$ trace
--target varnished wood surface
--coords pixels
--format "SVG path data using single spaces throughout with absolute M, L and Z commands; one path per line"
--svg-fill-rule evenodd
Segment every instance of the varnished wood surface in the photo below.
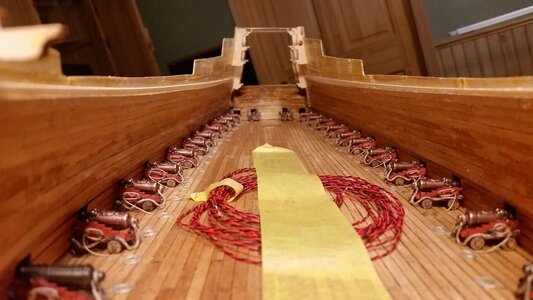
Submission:
M 305 30 L 306 36 L 314 38 L 320 38 L 320 32 L 313 5 L 312 0 L 293 0 L 289 1 L 279 0 L 271 0 L 267 1 L 257 0 L 227 0 L 230 9 L 236 26 L 245 27 L 289 27 L 304 26 Z M 294 82 L 294 76 L 290 60 L 289 49 L 289 38 L 288 34 L 251 34 L 247 43 L 250 47 L 250 55 L 253 62 L 255 71 L 261 84 L 280 84 L 284 82 Z
M 344 1 L 340 0 L 320 1 L 314 0 L 313 3 L 326 53 L 331 56 L 361 59 L 365 61 L 366 71 L 370 74 L 398 74 L 421 75 L 425 73 L 425 69 L 414 23 L 408 0 L 378 0 L 372 1 L 358 0 Z
M 246 86 L 241 88 L 238 92 L 233 95 L 232 103 L 234 108 L 241 110 L 244 117 L 251 109 L 255 108 L 260 111 L 262 119 L 266 119 L 275 120 L 279 119 L 279 113 L 282 107 L 288 108 L 293 114 L 296 117 L 300 108 L 305 108 L 306 104 L 305 94 L 293 85 L 262 85 L 258 86 Z
M 523 225 L 523 230 L 519 240 L 524 245 L 533 249 L 533 203 L 531 196 L 533 189 L 531 182 L 533 178 L 529 170 L 533 168 L 533 164 L 528 153 L 533 149 L 533 112 L 530 107 L 533 101 L 531 92 L 518 89 L 505 91 L 449 89 L 405 87 L 355 83 L 325 79 L 307 79 L 309 101 L 312 108 L 327 114 L 380 139 L 393 146 L 432 165 L 438 172 L 429 171 L 430 176 L 455 175 L 462 179 L 466 205 L 475 208 L 486 208 L 501 207 L 504 201 L 515 207 Z M 473 196 L 468 196 L 470 185 L 475 192 Z
M 113 256 L 101 257 L 88 256 L 77 258 L 68 255 L 59 261 L 68 264 L 90 263 L 107 273 L 104 286 L 110 291 L 117 284 L 124 283 L 133 284 L 134 290 L 128 295 L 114 295 L 113 299 L 259 299 L 261 294 L 261 267 L 235 261 L 216 250 L 205 239 L 183 229 L 174 223 L 179 214 L 195 205 L 187 196 L 192 192 L 201 190 L 234 169 L 252 166 L 251 150 L 265 143 L 292 149 L 297 153 L 309 171 L 316 174 L 356 175 L 389 189 L 402 200 L 406 211 L 404 231 L 399 247 L 392 255 L 374 262 L 376 270 L 394 299 L 513 299 L 512 293 L 521 274 L 521 266 L 533 258 L 521 249 L 515 252 L 497 251 L 493 253 L 476 255 L 473 260 L 461 256 L 462 247 L 458 246 L 448 234 L 439 232 L 451 229 L 459 212 L 448 212 L 443 208 L 424 209 L 410 205 L 406 199 L 409 194 L 409 189 L 392 187 L 382 181 L 383 171 L 361 166 L 354 156 L 335 147 L 333 141 L 326 141 L 321 134 L 300 123 L 269 120 L 256 123 L 242 122 L 239 127 L 224 137 L 223 141 L 208 156 L 203 158 L 198 168 L 186 172 L 187 180 L 183 185 L 167 193 L 169 200 L 168 205 L 151 216 L 134 213 L 140 218 L 141 230 L 153 229 L 157 232 L 156 236 L 146 237 L 138 250 Z M 241 197 L 235 205 L 242 210 L 258 212 L 256 193 L 252 192 Z M 494 289 L 485 289 L 476 282 L 476 277 L 485 277 L 496 281 L 498 287 Z M 342 208 L 349 221 L 360 217 L 358 207 Z M 124 258 L 132 253 L 142 258 L 137 265 L 124 265 Z M 167 219 L 161 217 L 161 212 L 170 213 L 171 217 Z
M 129 94 L 114 95 L 94 88 L 91 95 L 80 93 L 61 98 L 57 93 L 34 89 L 25 97 L 16 97 L 12 88 L 0 89 L 0 189 L 2 193 L 0 204 L 0 225 L 3 229 L 0 233 L 0 291 L 9 283 L 8 277 L 13 275 L 14 267 L 21 259 L 31 254 L 33 262 L 51 262 L 64 253 L 67 248 L 71 224 L 78 210 L 85 205 L 109 208 L 116 195 L 119 180 L 125 177 L 141 175 L 142 167 L 147 160 L 162 160 L 167 147 L 183 138 L 213 118 L 229 109 L 232 83 L 230 79 L 212 84 L 191 86 L 186 90 L 147 90 L 137 89 Z

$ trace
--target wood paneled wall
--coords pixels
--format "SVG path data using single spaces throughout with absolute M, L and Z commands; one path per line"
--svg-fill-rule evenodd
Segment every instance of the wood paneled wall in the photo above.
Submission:
M 378 138 L 381 143 L 401 148 L 400 156 L 404 159 L 416 157 L 427 162 L 430 176 L 435 177 L 456 175 L 461 178 L 465 194 L 464 202 L 467 207 L 486 208 L 501 207 L 505 201 L 516 208 L 523 225 L 520 241 L 528 249 L 533 249 L 533 193 L 532 176 L 533 161 L 530 154 L 533 149 L 533 99 L 531 77 L 528 91 L 469 90 L 458 88 L 435 88 L 400 86 L 332 80 L 309 77 L 307 81 L 308 98 L 312 109 L 322 112 Z
M 455 38 L 449 40 L 436 46 L 441 65 L 445 76 L 456 77 L 460 76 L 471 77 L 493 77 L 516 76 L 533 75 L 533 16 L 530 16 L 500 25 L 496 25 L 490 28 Z

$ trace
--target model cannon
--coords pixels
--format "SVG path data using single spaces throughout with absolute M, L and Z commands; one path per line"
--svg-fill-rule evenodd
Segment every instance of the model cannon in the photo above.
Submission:
M 326 130 L 331 126 L 337 125 L 337 123 L 331 118 L 327 118 L 329 119 L 323 119 L 316 123 L 314 127 L 315 129 L 319 131 Z
M 533 300 L 533 263 L 529 263 L 531 264 L 526 265 L 523 267 L 523 271 L 524 275 L 520 278 L 517 289 L 515 293 L 517 299 L 524 300 Z
M 279 113 L 281 120 L 282 121 L 292 121 L 293 119 L 293 113 L 286 107 L 282 107 L 282 111 L 280 112 Z
M 125 250 L 137 249 L 140 243 L 140 238 L 138 226 L 138 220 L 130 215 L 126 212 L 110 211 L 102 211 L 95 209 L 88 211 L 84 211 L 79 214 L 73 233 L 71 240 L 73 246 L 72 249 L 77 254 L 82 254 L 89 253 L 99 255 L 101 249 L 106 249 L 108 253 L 115 254 Z
M 240 116 L 236 115 L 231 115 L 227 114 L 229 115 L 224 115 L 218 118 L 221 120 L 225 122 L 229 122 L 232 126 L 233 127 L 237 126 L 239 124 L 240 120 Z
M 261 119 L 261 114 L 258 109 L 254 108 L 253 109 L 252 108 L 248 114 L 248 121 L 260 121 Z
M 95 269 L 90 265 L 70 266 L 58 266 L 34 265 L 32 266 L 19 266 L 16 272 L 16 280 L 8 295 L 9 299 L 69 299 L 88 300 L 92 299 L 99 300 L 103 299 L 104 293 L 100 283 L 105 279 L 105 274 Z
M 213 147 L 214 145 L 211 141 L 201 138 L 186 138 L 182 146 L 185 149 L 190 149 L 196 152 L 197 155 L 202 156 L 206 155 L 208 152 L 210 147 Z
M 216 144 L 215 140 L 211 137 L 211 133 L 208 132 L 204 134 L 202 134 L 206 136 L 202 136 L 198 134 L 200 132 L 197 132 L 193 133 L 190 139 L 193 140 L 205 141 L 206 142 L 201 142 L 202 145 L 205 145 L 210 148 L 216 146 Z
M 320 124 L 333 122 L 333 120 L 334 119 L 323 116 L 320 116 L 320 117 L 309 121 L 308 125 L 312 127 L 313 128 L 317 129 L 320 125 Z
M 188 149 L 173 147 L 168 149 L 167 155 L 167 159 L 172 162 L 177 164 L 181 167 L 187 169 L 196 167 L 198 164 L 198 154 L 196 150 L 192 149 Z
M 498 208 L 490 211 L 474 211 L 470 210 L 459 216 L 455 225 L 452 235 L 460 245 L 468 245 L 475 250 L 481 250 L 487 242 L 491 242 L 492 246 L 488 251 L 501 247 L 506 250 L 514 250 L 517 246 L 516 236 L 521 232 L 517 228 L 518 222 L 511 213 L 503 209 Z
M 337 123 L 326 128 L 324 135 L 327 138 L 337 138 L 341 135 L 339 134 L 347 133 L 350 131 L 349 127 L 343 124 L 339 125 Z
M 211 140 L 214 146 L 216 146 L 216 139 L 220 139 L 221 138 L 221 134 L 220 133 L 211 131 L 204 130 L 202 131 L 196 131 L 194 135 L 196 137 L 200 137 Z
M 362 161 L 365 165 L 370 165 L 374 168 L 381 166 L 385 166 L 389 162 L 396 158 L 397 154 L 395 149 L 388 147 L 383 148 L 376 148 L 368 150 L 365 154 Z
M 220 125 L 207 125 L 204 127 L 204 131 L 211 132 L 215 132 L 221 135 L 224 131 L 226 131 L 224 127 Z
M 353 140 L 359 139 L 362 137 L 362 133 L 360 131 L 354 130 L 352 131 L 339 134 L 338 138 L 336 142 L 336 145 L 340 147 L 349 147 L 353 144 Z
M 423 178 L 414 182 L 413 185 L 413 190 L 409 201 L 413 204 L 419 204 L 422 208 L 428 209 L 432 207 L 434 203 L 446 203 L 448 210 L 457 209 L 460 204 L 460 200 L 463 198 L 461 194 L 461 189 L 458 185 L 458 183 L 448 178 L 436 179 Z
M 121 195 L 121 200 L 117 201 L 117 207 L 121 207 L 128 210 L 137 209 L 142 211 L 148 213 L 164 205 L 165 201 L 163 194 L 164 186 L 154 181 L 143 179 L 139 180 L 130 179 L 121 181 L 123 188 Z
M 152 162 L 154 163 L 147 162 L 145 166 L 145 173 L 146 177 L 167 187 L 172 188 L 177 186 L 183 181 L 183 177 L 181 173 L 181 169 L 179 165 L 173 162 L 169 161 L 165 161 L 163 162 Z
M 387 169 L 386 180 L 393 183 L 398 186 L 401 186 L 408 182 L 413 182 L 425 177 L 426 173 L 426 169 L 421 161 L 403 162 L 393 161 L 387 164 Z
M 350 142 L 351 146 L 350 144 L 349 152 L 355 155 L 362 154 L 366 153 L 366 152 L 375 147 L 376 143 L 374 138 L 370 137 L 366 137 L 364 138 L 360 138 L 352 139 Z
M 314 116 L 318 116 L 320 115 L 312 112 L 300 112 L 298 121 L 301 122 L 307 122 L 309 118 L 309 117 Z
M 235 124 L 239 124 L 241 119 L 240 111 L 239 110 L 239 114 L 235 113 L 228 113 L 224 115 L 223 114 L 223 118 L 232 118 L 234 120 Z
M 225 131 L 229 131 L 234 127 L 234 123 L 233 120 L 225 120 L 221 118 L 220 118 L 213 120 L 211 123 L 211 125 L 220 126 L 222 126 L 224 132 Z
M 309 115 L 306 119 L 306 124 L 310 126 L 313 126 L 316 121 L 322 118 L 326 118 L 325 117 L 319 114 L 311 114 L 313 115 Z

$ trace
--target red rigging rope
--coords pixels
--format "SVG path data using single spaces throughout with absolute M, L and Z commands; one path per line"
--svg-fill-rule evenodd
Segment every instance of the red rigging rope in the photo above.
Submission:
M 367 249 L 376 253 L 371 260 L 375 260 L 383 257 L 393 252 L 397 247 L 402 231 L 404 216 L 404 210 L 400 201 L 390 193 L 384 189 L 358 177 L 350 176 L 325 175 L 319 177 L 325 189 L 333 194 L 333 200 L 340 209 L 344 204 L 351 210 L 358 206 L 365 210 L 363 217 L 351 224 L 363 240 Z M 236 260 L 252 263 L 261 263 L 260 253 L 261 249 L 260 222 L 259 214 L 241 211 L 237 209 L 227 202 L 235 193 L 233 189 L 227 186 L 220 186 L 210 192 L 208 200 L 183 213 L 177 220 L 178 224 L 203 236 L 212 242 L 214 246 Z M 257 177 L 254 168 L 243 168 L 228 174 L 223 178 L 231 178 L 243 185 L 243 193 L 257 189 Z

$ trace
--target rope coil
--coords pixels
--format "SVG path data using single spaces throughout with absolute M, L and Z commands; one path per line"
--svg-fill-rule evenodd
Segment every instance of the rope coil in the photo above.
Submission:
M 340 208 L 345 204 L 349 209 L 355 206 L 357 210 L 364 210 L 363 217 L 351 224 L 362 238 L 368 250 L 372 250 L 376 254 L 372 256 L 372 260 L 379 259 L 393 252 L 396 248 L 401 236 L 404 217 L 404 209 L 400 201 L 389 192 L 382 188 L 358 177 L 350 176 L 325 175 L 319 177 L 325 189 L 330 192 L 336 205 Z M 220 186 L 210 192 L 208 200 L 203 202 L 182 214 L 177 220 L 178 224 L 208 239 L 218 249 L 234 259 L 249 263 L 261 263 L 261 255 L 260 215 L 255 213 L 242 211 L 234 207 L 226 201 L 235 194 L 233 189 L 227 186 Z M 244 186 L 243 193 L 249 192 L 257 189 L 257 177 L 254 168 L 243 168 L 228 174 L 223 178 L 231 178 Z

